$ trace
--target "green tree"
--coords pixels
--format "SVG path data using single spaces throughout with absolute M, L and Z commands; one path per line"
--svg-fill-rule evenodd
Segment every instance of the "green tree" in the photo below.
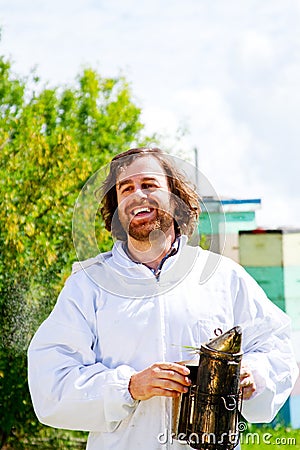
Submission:
M 140 110 L 132 101 L 129 87 L 124 78 L 103 78 L 92 69 L 84 70 L 72 87 L 63 87 L 52 89 L 42 86 L 38 77 L 32 76 L 26 79 L 20 79 L 12 73 L 10 62 L 1 57 L 0 62 L 0 240 L 0 319 L 1 335 L 0 358 L 0 448 L 14 437 L 21 449 L 22 436 L 34 433 L 39 426 L 33 412 L 27 386 L 26 351 L 30 340 L 39 323 L 48 315 L 76 256 L 72 241 L 72 218 L 74 203 L 85 182 L 98 168 L 107 163 L 112 156 L 130 147 L 132 143 L 145 144 L 148 140 L 141 136 L 143 126 L 140 120 Z M 100 222 L 98 226 L 100 251 L 106 250 L 111 244 L 110 238 Z

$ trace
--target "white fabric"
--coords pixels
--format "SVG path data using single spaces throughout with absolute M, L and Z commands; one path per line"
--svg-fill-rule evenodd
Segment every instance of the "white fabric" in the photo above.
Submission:
M 158 280 L 146 266 L 132 262 L 123 251 L 121 243 L 117 242 L 112 251 L 74 267 L 74 272 L 67 281 L 50 316 L 41 326 L 33 338 L 28 352 L 29 364 L 29 384 L 35 410 L 40 421 L 54 427 L 90 431 L 87 450 L 141 450 L 183 449 L 189 447 L 165 437 L 170 433 L 171 400 L 163 397 L 137 402 L 132 399 L 128 390 L 128 385 L 131 375 L 158 361 L 180 361 L 192 358 L 185 346 L 198 346 L 213 337 L 216 329 L 227 330 L 236 325 L 242 325 L 244 360 L 253 371 L 259 389 L 254 398 L 243 403 L 243 416 L 251 422 L 271 421 L 288 396 L 297 376 L 297 368 L 290 345 L 288 317 L 268 300 L 262 290 L 243 268 L 227 258 L 185 245 L 182 238 L 178 253 L 165 262 Z

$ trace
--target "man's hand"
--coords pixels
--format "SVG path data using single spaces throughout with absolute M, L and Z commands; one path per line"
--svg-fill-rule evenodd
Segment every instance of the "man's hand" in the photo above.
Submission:
M 246 365 L 242 365 L 241 369 L 240 378 L 241 383 L 240 384 L 241 389 L 243 389 L 243 399 L 248 400 L 246 399 L 250 399 L 253 394 L 256 390 L 256 385 L 251 371 Z
M 160 363 L 156 363 L 140 372 L 137 373 L 131 376 L 129 387 L 129 391 L 133 399 L 138 400 L 146 400 L 156 396 L 177 397 L 182 393 L 187 392 L 187 388 L 191 383 L 188 377 L 190 372 L 188 368 L 176 363 L 162 362 Z

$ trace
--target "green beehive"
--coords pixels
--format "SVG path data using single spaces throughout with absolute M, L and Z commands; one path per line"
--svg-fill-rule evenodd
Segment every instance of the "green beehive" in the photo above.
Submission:
M 264 290 L 270 299 L 283 310 L 291 315 L 293 329 L 299 329 L 300 299 L 300 230 L 290 229 L 281 229 L 273 230 L 257 229 L 259 230 L 240 231 L 239 236 L 239 246 L 240 262 Z
M 285 305 L 284 282 L 284 271 L 283 267 L 262 267 L 244 266 L 248 273 L 255 279 L 265 292 L 269 298 L 271 300 L 281 309 L 285 312 Z
M 218 199 L 214 197 L 203 197 L 201 204 L 201 212 L 199 220 L 198 229 L 200 236 L 206 238 L 207 244 L 212 251 L 223 254 L 239 262 L 239 230 L 250 230 L 256 228 L 256 218 L 255 214 L 256 210 L 260 208 L 261 204 L 261 199 Z
M 292 229 L 286 229 L 270 230 L 258 229 L 260 230 L 239 231 L 239 246 L 240 262 L 264 290 L 270 299 L 280 308 L 288 314 L 291 319 L 292 333 L 292 341 L 296 358 L 300 368 L 300 350 L 299 346 L 300 330 L 300 230 Z M 275 421 L 286 424 L 290 424 L 295 428 L 300 427 L 300 419 L 299 415 L 300 407 L 300 383 L 297 383 L 290 397 L 280 412 Z

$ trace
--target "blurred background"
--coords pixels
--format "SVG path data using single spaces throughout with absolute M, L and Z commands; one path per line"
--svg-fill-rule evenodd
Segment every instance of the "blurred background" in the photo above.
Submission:
M 300 114 L 300 4 L 298 0 L 244 0 L 217 0 L 213 2 L 194 0 L 144 0 L 76 0 L 70 1 L 0 0 L 0 25 L 2 29 L 1 52 L 10 58 L 17 73 L 25 75 L 34 68 L 43 81 L 51 86 L 71 83 L 83 67 L 91 66 L 104 76 L 124 75 L 131 86 L 134 99 L 142 111 L 142 117 L 147 133 L 163 134 L 162 146 L 193 161 L 194 147 L 198 148 L 199 167 L 220 195 L 225 197 L 262 198 L 262 208 L 257 214 L 258 224 L 275 227 L 284 225 L 300 227 L 300 196 L 298 187 L 298 173 L 300 166 L 300 134 L 298 125 Z

